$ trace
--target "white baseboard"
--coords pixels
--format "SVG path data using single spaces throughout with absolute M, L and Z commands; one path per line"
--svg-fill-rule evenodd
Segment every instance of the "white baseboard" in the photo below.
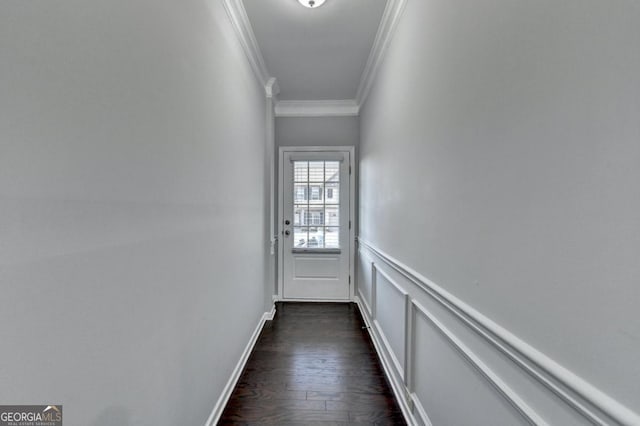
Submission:
M 353 301 L 350 299 L 338 299 L 340 300 L 333 299 L 329 299 L 299 298 L 281 298 L 283 299 L 279 299 L 279 301 L 286 302 L 302 302 L 325 303 L 350 303 Z
M 276 312 L 275 304 L 270 311 L 263 314 L 242 354 L 221 394 L 204 426 L 215 426 L 218 422 L 237 383 L 262 330 L 266 321 L 273 320 Z
M 269 312 L 265 312 L 263 315 L 263 321 L 270 321 L 274 319 L 276 312 L 276 308 L 275 304 L 274 304 Z
M 406 421 L 409 426 L 418 425 L 411 412 L 411 404 L 410 397 L 403 383 L 399 382 L 394 373 L 392 361 L 387 356 L 383 345 L 367 313 L 363 307 L 363 299 L 356 295 L 354 300 L 367 327 L 368 331 L 380 360 L 384 371 L 391 385 L 395 397 L 401 409 Z

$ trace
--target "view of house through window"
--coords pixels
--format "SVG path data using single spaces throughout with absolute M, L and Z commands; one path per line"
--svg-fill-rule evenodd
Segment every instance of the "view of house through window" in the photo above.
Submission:
M 336 161 L 294 161 L 294 248 L 339 248 L 339 179 L 340 163 Z

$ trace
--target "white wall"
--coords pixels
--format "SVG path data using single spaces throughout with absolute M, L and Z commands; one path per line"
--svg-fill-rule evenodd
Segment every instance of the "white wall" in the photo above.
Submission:
M 264 311 L 265 232 L 264 157 L 264 92 L 255 79 L 219 1 L 113 0 L 109 1 L 48 0 L 0 2 L 0 271 L 0 402 L 28 404 L 64 403 L 65 425 L 203 425 Z
M 458 1 L 434 0 L 409 0 L 396 33 L 361 115 L 360 176 L 360 235 L 363 240 L 416 271 L 608 395 L 639 412 L 640 396 L 637 385 L 640 374 L 640 317 L 637 313 L 640 275 L 640 123 L 640 2 L 628 0 L 583 0 L 516 2 L 509 0 Z M 462 411 L 447 414 L 440 405 L 425 403 L 436 420 L 456 415 L 454 424 L 474 424 Z M 432 312 L 432 300 L 419 287 L 397 277 L 402 286 Z M 561 424 L 559 414 L 545 409 L 538 396 L 527 399 L 551 422 Z M 464 398 L 465 383 L 449 379 L 440 390 Z M 510 377 L 506 366 L 495 367 L 515 389 L 521 378 Z M 371 280 L 359 282 L 365 298 L 370 291 Z M 366 278 L 370 260 L 361 260 Z M 459 323 L 441 313 L 451 327 Z M 477 353 L 485 350 L 470 344 Z

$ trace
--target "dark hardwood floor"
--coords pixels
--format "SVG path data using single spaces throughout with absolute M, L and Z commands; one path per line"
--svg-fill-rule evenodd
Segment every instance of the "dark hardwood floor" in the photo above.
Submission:
M 405 421 L 384 374 L 365 326 L 356 305 L 351 303 L 338 304 L 320 303 L 278 303 L 276 318 L 266 324 L 241 377 L 233 392 L 218 425 L 406 425 Z

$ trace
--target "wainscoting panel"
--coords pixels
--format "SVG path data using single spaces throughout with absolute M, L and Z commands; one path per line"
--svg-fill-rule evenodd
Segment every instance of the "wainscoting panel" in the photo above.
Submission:
M 408 293 L 396 283 L 384 272 L 378 269 L 374 263 L 373 268 L 373 284 L 374 304 L 373 313 L 374 323 L 384 343 L 389 349 L 389 354 L 393 362 L 396 369 L 401 377 L 405 378 L 405 354 L 407 314 L 409 301 Z
M 478 361 L 470 351 L 458 342 L 452 343 L 452 337 L 446 329 L 421 308 L 413 304 L 412 321 L 415 339 L 413 345 L 412 360 L 411 389 L 415 402 L 419 403 L 435 425 L 468 425 L 475 424 L 480 425 L 509 426 L 533 424 L 542 424 L 531 422 L 517 411 L 510 399 L 501 395 L 501 391 L 509 392 L 508 389 L 497 389 L 489 385 L 495 377 L 485 378 L 484 375 L 494 374 Z
M 373 306 L 372 299 L 373 273 L 373 263 L 370 256 L 366 253 L 362 251 L 357 257 L 356 269 L 357 285 L 355 294 L 357 295 L 367 311 L 368 316 L 373 317 L 372 306 Z
M 410 424 L 429 425 L 454 424 L 463 426 L 480 424 L 503 425 L 531 424 L 538 425 L 640 425 L 640 416 L 469 306 L 405 265 L 360 238 L 358 242 L 358 268 L 356 301 L 360 306 L 395 392 Z
M 458 316 L 427 293 L 420 291 L 414 294 L 413 303 L 421 306 L 425 313 L 444 328 L 447 336 L 458 341 L 482 363 L 484 369 L 492 371 L 495 375 L 492 380 L 487 374 L 488 384 L 495 387 L 497 382 L 502 382 L 510 391 L 503 393 L 509 401 L 520 399 L 527 402 L 531 412 L 525 416 L 532 419 L 541 416 L 532 424 L 544 424 L 546 418 L 550 424 L 560 424 L 564 426 L 576 426 L 594 423 L 580 414 L 536 378 L 535 373 L 529 375 L 528 368 L 542 374 L 537 368 L 517 357 L 515 353 L 509 352 L 515 357 L 511 359 L 501 348 L 507 349 L 502 343 L 484 332 L 473 323 Z

